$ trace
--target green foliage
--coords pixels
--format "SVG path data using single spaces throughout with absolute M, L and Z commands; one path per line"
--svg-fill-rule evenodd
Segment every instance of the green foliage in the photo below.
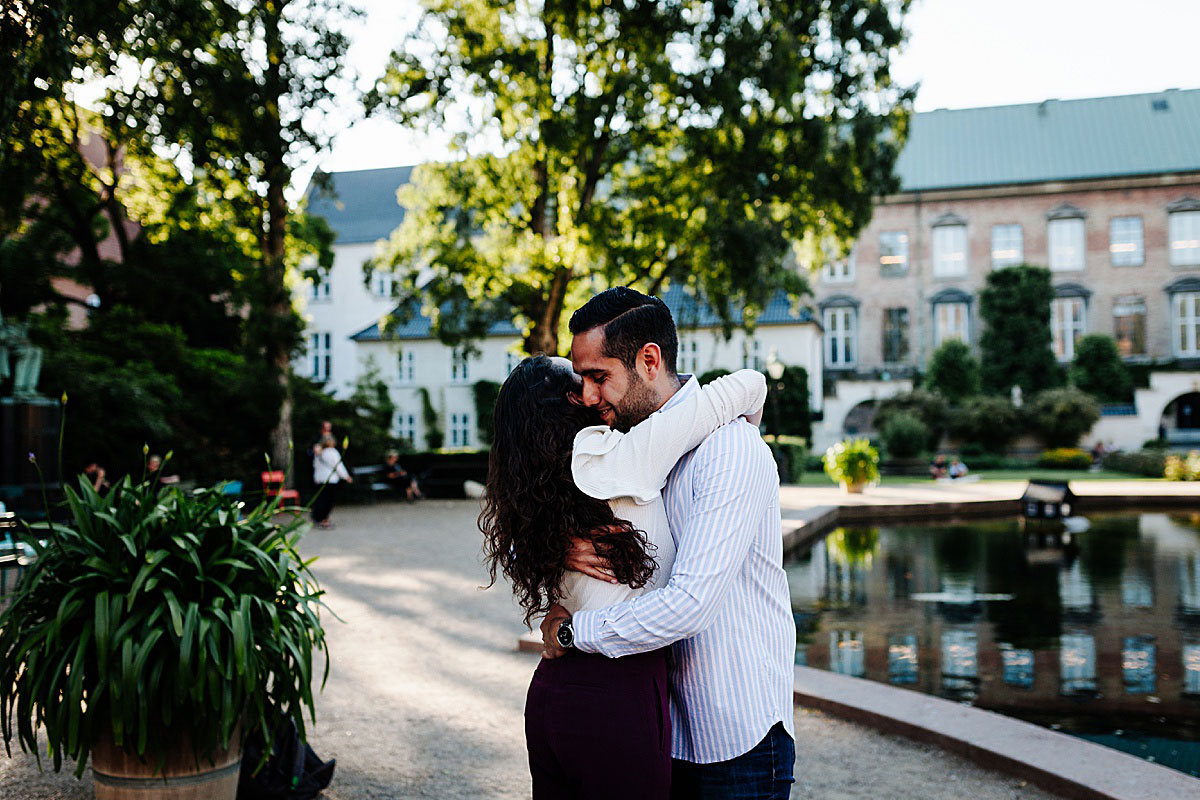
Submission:
M 1006 397 L 977 395 L 966 399 L 950 414 L 949 433 L 963 443 L 963 451 L 969 445 L 975 445 L 986 453 L 1003 454 L 1008 444 L 1020 434 L 1022 427 L 1021 414 Z
M 503 154 L 475 155 L 417 168 L 401 199 L 408 212 L 383 261 L 397 271 L 402 297 L 421 297 L 431 309 L 459 300 L 467 313 L 437 315 L 434 330 L 447 341 L 478 335 L 488 319 L 508 318 L 514 311 L 527 323 L 526 351 L 556 352 L 565 310 L 599 287 L 623 284 L 654 292 L 671 279 L 707 297 L 721 315 L 740 307 L 751 323 L 777 289 L 799 295 L 807 286 L 786 258 L 798 246 L 813 269 L 843 249 L 870 218 L 872 197 L 896 189 L 891 170 L 904 139 L 912 93 L 889 80 L 890 59 L 905 35 L 900 22 L 909 2 L 791 0 L 772 4 L 769 15 L 720 2 L 519 4 L 478 1 L 466 5 L 430 1 L 415 35 L 394 53 L 387 71 L 368 98 L 368 108 L 386 111 L 407 128 L 447 127 L 468 153 L 479 137 L 499 132 L 506 144 Z
M 719 369 L 720 368 L 707 371 L 696 378 L 701 386 L 706 385 L 716 379 L 730 374 L 729 370 Z
M 493 381 L 479 380 L 473 386 L 473 395 L 480 440 L 483 444 L 490 445 L 494 438 L 494 431 L 493 420 L 496 402 L 500 393 L 501 384 Z
M 1062 369 L 1058 364 L 1051 349 L 1052 338 L 1049 323 L 1050 305 L 1055 296 L 1049 271 L 1041 267 L 1018 265 L 990 272 L 987 277 L 987 285 L 980 294 L 980 312 L 984 325 L 980 343 L 982 352 L 981 379 L 983 391 L 994 394 L 1008 394 L 1014 385 L 1019 385 L 1026 397 L 1048 388 L 1060 386 L 1063 381 Z
M 880 528 L 869 528 L 865 527 L 853 528 L 840 527 L 829 533 L 825 540 L 827 551 L 837 563 L 849 565 L 869 565 L 879 546 Z
M 1132 380 L 1118 352 L 1115 341 L 1109 336 L 1101 334 L 1091 334 L 1081 337 L 1075 344 L 1075 356 L 1068 373 L 1070 383 L 1100 401 L 1108 403 L 1124 403 L 1132 400 L 1133 392 Z
M 867 439 L 853 439 L 840 442 L 827 449 L 823 461 L 825 471 L 834 482 L 849 485 L 872 483 L 879 480 L 879 454 Z
M 427 449 L 436 450 L 440 448 L 444 441 L 444 433 L 440 426 L 439 416 L 432 403 L 428 389 L 423 387 L 418 391 L 421 397 L 423 421 L 425 432 Z
M 1092 464 L 1092 458 L 1090 454 L 1076 448 L 1055 448 L 1046 450 L 1039 454 L 1037 462 L 1038 467 L 1050 469 L 1083 470 L 1089 469 Z
M 1137 452 L 1124 452 L 1118 451 L 1106 454 L 1103 459 L 1103 468 L 1108 471 L 1121 472 L 1153 478 L 1164 477 L 1166 454 L 1164 449 L 1150 449 Z
M 924 422 L 914 414 L 909 412 L 902 412 L 889 415 L 886 425 L 881 429 L 881 436 L 888 456 L 892 458 L 909 458 L 917 456 L 924 450 L 929 437 L 929 431 Z
M 979 388 L 979 363 L 970 352 L 969 346 L 959 340 L 953 339 L 945 342 L 935 350 L 930 359 L 925 377 L 924 387 L 943 395 L 951 404 L 958 404 L 965 398 L 978 392 Z
M 1074 447 L 1082 436 L 1091 430 L 1100 417 L 1100 407 L 1093 398 L 1074 387 L 1046 390 L 1035 396 L 1026 408 L 1026 415 L 1030 426 L 1046 445 L 1053 447 Z
M 877 430 L 884 430 L 893 416 L 903 413 L 914 415 L 923 422 L 928 432 L 925 449 L 936 450 L 949 419 L 950 410 L 946 401 L 940 394 L 924 389 L 915 389 L 910 392 L 885 399 L 879 403 L 879 407 L 874 418 L 874 424 Z
M 218 488 L 190 492 L 126 478 L 101 494 L 81 475 L 78 491 L 65 487 L 71 522 L 27 531 L 25 538 L 38 554 L 0 618 L 0 715 L 6 747 L 15 737 L 25 751 L 39 752 L 38 731 L 42 728 L 57 771 L 65 758 L 75 759 L 77 777 L 85 770 L 91 745 L 106 730 L 117 745 L 158 764 L 177 737 L 162 734 L 186 728 L 198 759 L 228 744 L 237 726 L 245 722 L 256 737 L 274 730 L 280 718 L 289 717 L 304 731 L 304 709 L 313 714 L 314 654 L 329 656 L 319 615 L 322 591 L 296 550 L 301 519 L 276 523 L 277 503 L 246 510 Z
M 1185 458 L 1175 455 L 1166 456 L 1162 475 L 1166 480 L 1175 481 L 1195 481 L 1200 480 L 1200 451 L 1190 451 Z
M 811 416 L 807 369 L 796 366 L 786 366 L 778 383 L 768 377 L 769 396 L 767 400 L 763 419 L 767 432 L 802 437 L 807 440 L 811 438 Z

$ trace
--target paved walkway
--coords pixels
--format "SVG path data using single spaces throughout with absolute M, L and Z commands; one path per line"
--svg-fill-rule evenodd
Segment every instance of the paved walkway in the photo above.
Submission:
M 337 529 L 309 533 L 302 547 L 306 554 L 322 556 L 315 568 L 328 594 L 328 604 L 341 620 L 325 617 L 334 661 L 328 686 L 318 697 L 318 716 L 311 743 L 321 756 L 339 759 L 334 783 L 324 796 L 330 800 L 391 800 L 401 798 L 527 798 L 530 794 L 523 739 L 522 710 L 525 690 L 538 658 L 513 649 L 522 624 L 507 585 L 481 590 L 487 579 L 479 560 L 478 506 L 470 501 L 427 501 L 421 504 L 339 508 L 333 514 Z M 948 800 L 969 796 L 974 800 L 1047 799 L 1051 796 L 1007 776 L 989 772 L 939 750 L 810 711 L 797 709 L 798 783 L 792 797 L 825 799 L 898 797 Z M 90 797 L 90 778 L 81 783 L 69 775 L 38 774 L 31 757 L 19 754 L 10 760 L 0 755 L 0 798 L 7 800 L 79 800 Z

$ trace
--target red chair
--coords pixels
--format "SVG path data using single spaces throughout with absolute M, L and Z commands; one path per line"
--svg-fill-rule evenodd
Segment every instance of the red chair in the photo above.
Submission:
M 287 505 L 289 501 L 295 505 L 299 505 L 300 497 L 298 490 L 284 487 L 285 476 L 283 470 L 261 472 L 262 489 L 265 497 L 270 498 L 279 497 L 282 505 Z

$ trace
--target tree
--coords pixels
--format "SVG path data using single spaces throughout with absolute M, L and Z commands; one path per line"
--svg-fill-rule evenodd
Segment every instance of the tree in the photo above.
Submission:
M 957 404 L 967 397 L 979 391 L 979 363 L 970 352 L 969 348 L 964 342 L 955 339 L 944 342 L 931 356 L 926 375 L 925 384 L 931 389 L 939 393 L 952 403 Z
M 980 300 L 980 311 L 984 325 L 981 341 L 982 357 L 981 377 L 984 392 L 1007 394 L 1015 384 L 1020 386 L 1025 396 L 1062 384 L 1062 371 L 1051 349 L 1052 338 L 1049 323 L 1050 307 L 1054 294 L 1049 271 L 1042 267 L 1019 265 L 989 272 Z
M 563 310 L 598 288 L 625 283 L 653 293 L 674 280 L 705 296 L 730 328 L 739 307 L 749 325 L 778 289 L 801 295 L 807 288 L 792 261 L 812 266 L 839 253 L 870 218 L 872 197 L 896 189 L 891 170 L 903 141 L 912 92 L 893 85 L 889 75 L 892 54 L 905 38 L 901 19 L 911 0 L 790 1 L 761 5 L 694 0 L 518 4 L 496 0 L 427 0 L 424 21 L 367 98 L 370 110 L 388 113 L 405 125 L 450 128 L 465 159 L 418 168 L 400 198 L 408 213 L 382 263 L 398 272 L 397 294 L 422 298 L 430 310 L 455 301 L 456 314 L 437 314 L 434 331 L 446 342 L 478 337 L 491 320 L 516 316 L 525 323 L 525 350 L 557 353 Z M 480 153 L 489 140 L 495 152 Z
M 1071 384 L 1101 401 L 1109 403 L 1125 403 L 1131 401 L 1133 384 L 1127 369 L 1121 359 L 1114 340 L 1110 337 L 1102 334 L 1091 334 L 1081 337 L 1075 344 L 1075 357 L 1067 375 Z
M 887 455 L 892 458 L 906 459 L 918 456 L 925 448 L 929 439 L 929 429 L 916 414 L 909 412 L 901 412 L 887 416 L 887 421 L 881 432 Z
M 1090 431 L 1100 417 L 1100 407 L 1093 398 L 1074 387 L 1045 390 L 1035 396 L 1029 404 L 1026 414 L 1030 425 L 1048 447 L 1075 447 L 1081 437 Z
M 883 431 L 888 427 L 893 417 L 903 414 L 913 415 L 924 424 L 928 434 L 926 448 L 933 451 L 937 448 L 947 424 L 949 416 L 949 407 L 944 397 L 937 393 L 924 389 L 915 389 L 908 393 L 898 395 L 882 400 L 874 417 L 874 425 L 877 430 Z
M 950 434 L 966 445 L 976 445 L 986 452 L 1003 454 L 1008 444 L 1021 432 L 1021 420 L 1019 412 L 1006 397 L 999 396 L 980 395 L 967 398 L 954 410 L 950 418 L 949 428 Z

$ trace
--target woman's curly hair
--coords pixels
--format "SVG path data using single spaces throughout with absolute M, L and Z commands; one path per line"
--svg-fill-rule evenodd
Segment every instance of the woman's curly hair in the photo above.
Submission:
M 597 412 L 568 401 L 568 394 L 576 390 L 574 374 L 542 354 L 522 360 L 505 381 L 496 401 L 486 496 L 478 524 L 484 535 L 484 553 L 493 586 L 500 570 L 507 576 L 525 613 L 525 624 L 561 599 L 561 587 L 572 538 L 590 540 L 598 553 L 607 559 L 618 582 L 636 587 L 644 586 L 656 569 L 645 534 L 626 521 L 616 518 L 607 502 L 584 495 L 572 481 L 570 464 L 574 435 L 585 426 L 603 423 Z

